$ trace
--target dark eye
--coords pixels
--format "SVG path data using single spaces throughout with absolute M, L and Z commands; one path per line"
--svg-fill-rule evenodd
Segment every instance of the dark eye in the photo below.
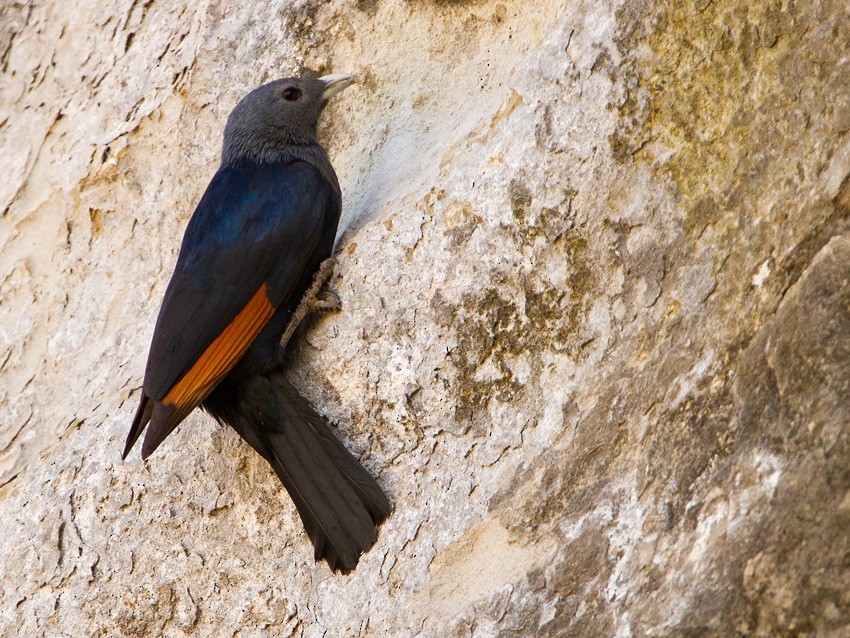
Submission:
M 293 87 L 288 87 L 283 90 L 282 95 L 283 99 L 292 102 L 297 101 L 302 96 L 302 92 L 299 88 Z

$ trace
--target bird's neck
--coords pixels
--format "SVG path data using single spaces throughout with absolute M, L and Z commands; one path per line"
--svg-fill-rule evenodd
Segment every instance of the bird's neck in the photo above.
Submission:
M 339 182 L 325 149 L 319 144 L 314 142 L 310 144 L 294 144 L 267 146 L 254 144 L 251 149 L 240 148 L 229 148 L 226 144 L 222 154 L 221 163 L 222 167 L 240 160 L 248 160 L 260 163 L 303 161 L 315 166 L 336 192 L 340 194 Z

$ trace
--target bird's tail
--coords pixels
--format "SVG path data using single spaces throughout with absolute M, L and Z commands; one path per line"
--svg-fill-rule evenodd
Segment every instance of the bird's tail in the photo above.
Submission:
M 372 547 L 377 537 L 377 528 L 391 512 L 391 505 L 377 482 L 335 436 L 326 422 L 279 372 L 238 381 L 234 385 L 222 384 L 204 403 L 204 407 L 219 420 L 231 426 L 258 452 L 269 462 L 293 500 L 315 549 L 315 560 L 325 558 L 332 570 L 347 573 L 357 565 L 360 555 Z

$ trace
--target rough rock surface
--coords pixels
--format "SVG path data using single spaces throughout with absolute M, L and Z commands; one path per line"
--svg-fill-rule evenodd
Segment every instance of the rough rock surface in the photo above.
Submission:
M 850 623 L 850 47 L 850 11 L 845 0 L 619 0 L 352 0 L 276 2 L 125 0 L 83 3 L 8 1 L 0 7 L 0 516 L 0 635 L 339 636 L 843 635 Z M 330 108 L 323 131 L 342 182 L 349 228 L 340 241 L 340 267 L 331 284 L 343 300 L 344 312 L 312 322 L 292 351 L 292 378 L 329 418 L 390 494 L 396 507 L 375 548 L 347 578 L 315 564 L 296 512 L 272 472 L 235 435 L 199 412 L 184 423 L 148 462 L 118 457 L 135 404 L 154 319 L 189 215 L 215 169 L 225 117 L 240 96 L 263 81 L 297 72 L 352 71 L 361 79 Z

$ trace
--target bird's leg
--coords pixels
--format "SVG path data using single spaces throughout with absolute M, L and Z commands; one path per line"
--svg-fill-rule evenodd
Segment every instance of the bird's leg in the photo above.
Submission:
M 320 290 L 330 278 L 338 262 L 334 257 L 329 257 L 320 264 L 311 286 L 300 303 L 299 307 L 307 302 L 310 305 L 308 311 L 319 312 L 339 311 L 341 308 L 341 302 L 337 294 L 330 290 Z
M 321 291 L 322 286 L 326 283 L 332 274 L 338 262 L 335 258 L 331 257 L 321 262 L 310 287 L 302 298 L 292 316 L 280 340 L 281 349 L 285 347 L 295 331 L 310 312 L 321 312 L 336 311 L 341 309 L 341 303 L 338 296 L 333 291 Z

